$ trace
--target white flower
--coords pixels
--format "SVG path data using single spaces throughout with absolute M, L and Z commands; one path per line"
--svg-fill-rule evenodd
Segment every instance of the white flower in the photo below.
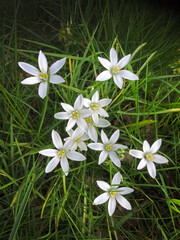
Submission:
M 89 139 L 88 135 L 84 133 L 84 131 L 78 127 L 74 132 L 72 129 L 67 132 L 69 136 L 70 137 L 65 138 L 66 143 L 69 147 L 71 151 L 75 151 L 77 148 L 78 146 L 81 150 L 86 151 L 87 151 L 87 147 L 85 143 L 83 142 Z
M 53 171 L 53 170 L 60 162 L 62 169 L 66 176 L 68 175 L 69 167 L 68 159 L 76 161 L 81 161 L 85 160 L 85 159 L 84 155 L 75 151 L 70 151 L 68 144 L 66 143 L 63 145 L 60 135 L 54 130 L 52 130 L 52 139 L 53 143 L 56 148 L 57 149 L 46 149 L 38 152 L 44 156 L 53 157 L 48 164 L 45 170 L 46 173 Z
M 120 149 L 126 149 L 127 147 L 127 146 L 120 144 L 115 144 L 117 141 L 119 137 L 120 131 L 118 130 L 116 130 L 113 134 L 109 140 L 103 130 L 101 130 L 101 138 L 103 143 L 92 143 L 88 144 L 88 147 L 94 150 L 101 151 L 102 151 L 100 154 L 98 163 L 99 165 L 105 161 L 108 156 L 109 156 L 112 162 L 118 167 L 122 166 L 121 165 L 120 159 L 116 153 L 117 150 Z
M 76 123 L 77 123 L 78 127 L 82 129 L 85 133 L 87 126 L 87 122 L 86 124 L 85 118 L 89 117 L 92 113 L 91 111 L 87 109 L 83 109 L 83 106 L 84 100 L 82 96 L 83 95 L 79 95 L 75 101 L 74 106 L 73 108 L 71 105 L 65 103 L 61 103 L 61 105 L 66 112 L 59 112 L 54 115 L 55 118 L 58 119 L 69 119 L 66 129 L 66 131 L 68 131 L 73 128 Z
M 139 79 L 138 76 L 127 70 L 122 70 L 128 63 L 130 59 L 131 55 L 131 54 L 124 56 L 118 63 L 118 57 L 116 52 L 114 48 L 113 47 L 110 51 L 110 61 L 104 58 L 98 57 L 98 58 L 100 62 L 107 70 L 104 71 L 97 76 L 96 81 L 104 81 L 109 79 L 112 77 L 113 77 L 115 84 L 121 89 L 123 85 L 123 78 L 130 80 L 137 80 Z
M 149 143 L 145 140 L 143 143 L 143 151 L 131 149 L 128 153 L 134 157 L 141 159 L 137 167 L 138 171 L 139 170 L 143 169 L 147 164 L 147 169 L 151 177 L 154 178 L 156 177 L 156 168 L 154 163 L 156 163 L 163 164 L 168 162 L 168 159 L 160 155 L 156 154 L 155 154 L 159 149 L 161 145 L 162 141 L 160 138 L 159 140 L 155 141 L 153 145 L 150 147 Z
M 111 99 L 106 98 L 99 100 L 99 94 L 97 90 L 92 97 L 92 100 L 85 98 L 84 99 L 84 106 L 88 108 L 92 111 L 92 118 L 95 123 L 98 124 L 99 120 L 98 114 L 99 115 L 105 117 L 109 117 L 108 113 L 102 108 L 106 106 L 111 102 Z
M 40 49 L 38 60 L 39 69 L 27 63 L 23 62 L 18 62 L 19 66 L 26 72 L 34 76 L 30 77 L 29 77 L 25 79 L 20 83 L 30 85 L 36 84 L 40 82 L 38 92 L 39 96 L 43 99 L 47 94 L 48 80 L 50 83 L 57 84 L 64 82 L 64 79 L 60 76 L 56 75 L 57 72 L 62 68 L 65 63 L 66 58 L 59 60 L 52 64 L 50 68 L 48 70 L 48 65 L 46 57 Z
M 93 117 L 90 117 L 85 119 L 87 124 L 86 132 L 91 140 L 95 142 L 97 142 L 98 138 L 98 136 L 97 132 L 95 128 L 96 127 L 104 128 L 109 126 L 111 125 L 110 122 L 105 119 L 101 118 L 99 118 L 99 120 L 98 124 L 95 124 L 95 123 L 92 118 Z
M 93 205 L 97 205 L 102 204 L 109 200 L 108 205 L 108 212 L 110 216 L 112 216 L 115 210 L 116 206 L 116 201 L 124 208 L 128 210 L 130 210 L 132 209 L 130 203 L 121 195 L 125 195 L 130 193 L 134 191 L 133 189 L 126 187 L 122 187 L 118 188 L 117 184 L 118 186 L 120 184 L 122 177 L 122 176 L 119 172 L 115 174 L 112 180 L 111 186 L 107 183 L 103 181 L 97 181 L 98 186 L 103 190 L 106 192 L 100 195 L 94 200 Z

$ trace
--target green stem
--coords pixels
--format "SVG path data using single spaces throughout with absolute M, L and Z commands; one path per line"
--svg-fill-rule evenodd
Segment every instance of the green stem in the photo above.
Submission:
M 110 174 L 110 185 L 112 181 L 112 164 L 111 160 L 109 160 L 109 164 Z

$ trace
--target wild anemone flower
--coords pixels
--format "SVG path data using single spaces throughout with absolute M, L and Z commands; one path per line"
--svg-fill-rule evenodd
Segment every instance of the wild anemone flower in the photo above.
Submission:
M 101 138 L 103 143 L 92 143 L 88 144 L 88 147 L 94 150 L 101 151 L 102 151 L 100 154 L 98 163 L 99 165 L 105 161 L 108 156 L 109 156 L 112 162 L 118 167 L 122 166 L 121 165 L 120 159 L 116 153 L 117 150 L 120 149 L 126 149 L 127 147 L 127 146 L 120 144 L 116 144 L 117 141 L 119 137 L 120 133 L 119 129 L 118 131 L 117 129 L 113 134 L 109 140 L 103 130 L 101 130 Z
M 55 118 L 58 119 L 69 119 L 66 129 L 66 131 L 68 131 L 73 128 L 76 123 L 77 123 L 78 127 L 82 129 L 85 133 L 87 126 L 87 122 L 86 124 L 85 118 L 89 117 L 92 113 L 91 111 L 87 109 L 83 109 L 83 106 L 84 100 L 82 96 L 83 95 L 79 95 L 75 101 L 74 106 L 73 108 L 71 105 L 65 103 L 61 103 L 61 105 L 66 112 L 59 112 L 54 115 Z
M 102 204 L 109 200 L 108 205 L 108 212 L 110 216 L 112 216 L 115 210 L 116 206 L 116 201 L 124 208 L 128 210 L 130 210 L 132 209 L 130 203 L 121 195 L 125 195 L 130 193 L 134 191 L 133 189 L 126 187 L 122 187 L 118 188 L 119 183 L 120 184 L 122 177 L 122 176 L 119 172 L 115 174 L 110 185 L 104 181 L 97 181 L 97 183 L 100 188 L 106 192 L 100 195 L 94 200 L 93 205 L 97 205 Z
M 156 141 L 155 141 L 151 147 L 150 147 L 149 143 L 145 140 L 143 143 L 143 151 L 139 150 L 131 149 L 129 152 L 130 155 L 137 158 L 141 159 L 137 167 L 138 171 L 139 170 L 143 169 L 147 164 L 147 169 L 151 177 L 154 178 L 156 177 L 156 168 L 154 163 L 156 163 L 163 164 L 168 162 L 168 159 L 158 154 L 155 154 L 159 149 L 162 143 L 162 140 L 160 139 Z
M 109 117 L 108 113 L 102 108 L 108 105 L 111 101 L 111 99 L 106 98 L 99 100 L 99 93 L 97 90 L 92 97 L 92 99 L 91 100 L 86 98 L 84 98 L 84 106 L 88 108 L 92 111 L 92 118 L 95 123 L 98 124 L 99 120 L 99 116 L 98 115 L 102 116 L 103 117 Z
M 98 59 L 100 62 L 107 70 L 104 71 L 97 76 L 96 81 L 104 81 L 109 79 L 112 77 L 113 77 L 115 84 L 121 89 L 123 85 L 123 78 L 130 80 L 137 80 L 139 79 L 137 75 L 127 70 L 122 70 L 128 63 L 130 59 L 131 55 L 131 54 L 124 56 L 119 62 L 116 50 L 113 47 L 110 51 L 110 61 L 104 58 L 100 57 L 98 57 Z
M 43 99 L 47 94 L 48 81 L 51 83 L 56 84 L 63 83 L 65 80 L 60 76 L 55 74 L 64 66 L 66 58 L 59 60 L 52 64 L 50 68 L 48 70 L 48 65 L 46 57 L 40 49 L 38 60 L 39 69 L 27 63 L 23 62 L 18 62 L 19 66 L 26 72 L 34 76 L 30 77 L 29 77 L 25 79 L 20 83 L 24 84 L 31 85 L 35 84 L 40 83 L 39 85 L 38 92 L 39 96 Z
M 52 139 L 53 143 L 56 148 L 57 149 L 47 149 L 39 151 L 40 154 L 45 156 L 52 157 L 53 157 L 50 161 L 46 167 L 45 172 L 48 173 L 54 170 L 54 169 L 60 162 L 62 169 L 66 176 L 68 175 L 69 167 L 68 159 L 76 161 L 81 161 L 85 160 L 85 156 L 82 154 L 75 151 L 70 151 L 69 145 L 66 142 L 63 146 L 62 140 L 59 134 L 54 130 L 52 130 Z

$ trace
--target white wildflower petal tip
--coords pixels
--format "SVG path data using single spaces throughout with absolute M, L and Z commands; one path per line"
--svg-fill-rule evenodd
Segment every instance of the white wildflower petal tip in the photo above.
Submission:
M 50 161 L 46 167 L 45 172 L 48 173 L 54 170 L 54 168 L 58 165 L 59 161 L 59 160 L 58 156 L 55 156 L 54 158 L 50 160 Z
M 104 181 L 97 181 L 97 184 L 102 190 L 107 191 L 110 189 L 110 185 Z
M 95 199 L 93 203 L 93 205 L 97 205 L 105 203 L 109 198 L 109 194 L 106 192 L 100 195 L 96 198 Z

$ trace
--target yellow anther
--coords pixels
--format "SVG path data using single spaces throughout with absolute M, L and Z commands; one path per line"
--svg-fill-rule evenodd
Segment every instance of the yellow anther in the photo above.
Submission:
M 113 198 L 117 197 L 115 196 L 119 194 L 118 192 L 111 191 L 113 192 L 110 192 L 111 197 Z
M 113 150 L 112 149 L 112 145 L 110 144 L 106 146 L 106 150 L 109 151 Z
M 93 104 L 95 103 L 91 104 L 91 108 L 95 111 L 99 110 L 100 106 L 100 104 Z
M 86 120 L 87 124 L 91 124 L 93 122 L 92 118 L 86 118 Z
M 83 138 L 81 136 L 80 138 L 76 138 L 75 140 L 76 144 L 78 142 Z
M 115 65 L 113 69 L 114 74 L 115 73 L 118 73 L 120 71 L 120 67 L 116 65 Z
M 153 154 L 148 154 L 150 155 L 146 155 L 146 158 L 151 161 L 153 161 L 154 157 L 155 158 Z
M 40 72 L 42 79 L 46 80 L 47 78 L 47 72 Z
M 62 159 L 65 153 L 65 152 L 66 151 L 62 150 L 56 154 Z
M 79 119 L 79 115 L 77 111 L 76 111 L 72 113 L 72 117 L 75 119 Z

